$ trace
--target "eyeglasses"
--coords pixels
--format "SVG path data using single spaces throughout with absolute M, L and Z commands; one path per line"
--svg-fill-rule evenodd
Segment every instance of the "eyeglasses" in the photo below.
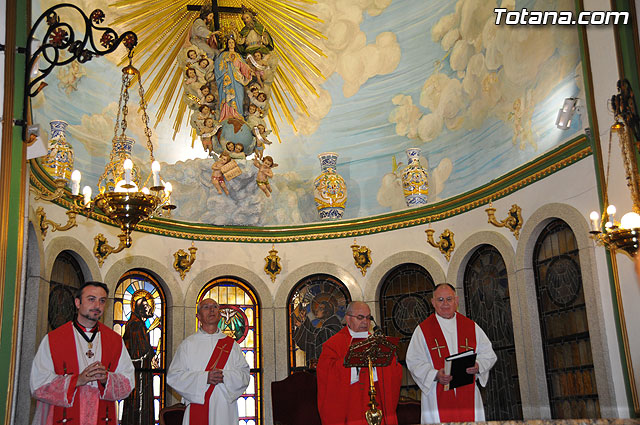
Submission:
M 445 297 L 440 297 L 436 298 L 436 301 L 440 303 L 444 302 L 445 300 L 449 303 L 452 303 L 454 301 L 455 297 L 452 297 L 451 296 L 444 298 Z
M 347 316 L 354 317 L 361 321 L 365 319 L 369 320 L 373 320 L 373 316 L 369 315 L 359 315 L 347 314 Z

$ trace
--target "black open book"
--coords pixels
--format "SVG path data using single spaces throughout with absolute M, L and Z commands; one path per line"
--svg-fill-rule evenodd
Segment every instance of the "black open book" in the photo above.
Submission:
M 466 369 L 470 367 L 474 367 L 476 359 L 476 354 L 472 349 L 461 353 L 455 354 L 445 358 L 445 374 L 452 375 L 453 377 L 449 384 L 444 386 L 445 391 L 474 383 L 474 375 L 466 373 Z

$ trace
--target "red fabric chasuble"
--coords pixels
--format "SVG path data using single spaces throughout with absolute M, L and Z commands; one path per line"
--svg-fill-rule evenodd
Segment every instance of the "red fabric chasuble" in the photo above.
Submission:
M 234 342 L 233 338 L 227 336 L 219 340 L 214 349 L 205 370 L 209 371 L 215 368 L 218 369 L 223 369 L 228 359 Z M 209 403 L 210 397 L 216 385 L 210 384 L 204 396 L 204 404 L 191 403 L 189 408 L 190 412 L 189 421 L 190 424 L 208 424 L 209 410 Z
M 366 425 L 365 411 L 369 409 L 369 375 L 368 368 L 361 368 L 358 382 L 350 385 L 351 375 L 351 368 L 344 367 L 344 359 L 350 346 L 363 339 L 353 340 L 346 325 L 344 328 L 324 343 L 317 367 L 318 393 L 318 408 L 323 425 Z M 402 368 L 395 357 L 389 366 L 377 368 L 378 380 L 375 384 L 378 407 L 383 413 L 383 425 L 397 425 L 396 409 L 398 404 L 402 375 Z
M 67 392 L 67 399 L 72 401 L 76 388 L 77 379 L 80 373 L 77 356 L 73 322 L 66 323 L 48 334 L 51 354 L 56 375 L 72 375 Z M 122 340 L 118 334 L 100 322 L 98 323 L 101 341 L 101 362 L 109 372 L 114 372 L 118 365 L 122 348 Z M 79 424 L 80 416 L 79 403 L 76 399 L 73 406 L 68 408 L 54 406 L 53 423 L 61 423 L 65 418 L 68 425 Z M 109 401 L 100 399 L 98 407 L 98 422 L 105 421 L 108 417 L 110 423 L 116 424 L 116 406 L 115 401 Z M 100 392 L 104 390 L 103 385 L 99 383 Z
M 454 390 L 444 391 L 444 386 L 438 383 L 436 385 L 438 409 L 441 422 L 466 422 L 475 420 L 474 400 L 475 392 L 475 376 L 474 383 L 460 387 Z M 421 323 L 420 327 L 427 345 L 435 369 L 439 370 L 444 368 L 445 358 L 450 355 L 446 340 L 434 313 Z M 456 312 L 456 318 L 458 353 L 476 349 L 475 322 Z

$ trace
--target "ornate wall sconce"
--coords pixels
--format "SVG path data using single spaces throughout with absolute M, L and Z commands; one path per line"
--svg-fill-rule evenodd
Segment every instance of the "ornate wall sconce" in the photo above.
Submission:
M 67 184 L 67 179 L 58 178 L 54 180 L 55 190 L 46 194 L 42 191 L 36 189 L 32 189 L 37 193 L 35 197 L 35 200 L 41 199 L 46 201 L 50 201 L 52 202 L 63 197 L 65 193 L 65 189 Z
M 519 237 L 519 232 L 522 227 L 523 223 L 521 212 L 521 207 L 514 203 L 508 213 L 507 217 L 503 221 L 498 221 L 495 216 L 496 209 L 493 206 L 491 201 L 489 206 L 486 210 L 488 217 L 488 223 L 489 223 L 497 227 L 505 227 L 511 231 L 514 235 L 517 241 Z
M 455 248 L 454 233 L 448 229 L 445 229 L 441 236 L 437 244 L 434 240 L 433 235 L 436 230 L 429 228 L 424 231 L 427 235 L 427 241 L 432 247 L 439 248 L 440 252 L 444 255 L 447 261 L 450 261 L 450 257 Z
M 189 254 L 182 249 L 181 249 L 174 253 L 174 261 L 173 266 L 176 271 L 179 272 L 181 279 L 184 280 L 186 273 L 190 271 L 191 267 L 196 259 L 196 253 L 197 249 L 192 241 L 191 247 L 188 248 Z
M 38 207 L 36 211 L 36 220 L 39 226 L 41 233 L 42 241 L 46 237 L 49 226 L 52 228 L 52 232 L 57 231 L 65 231 L 77 226 L 76 217 L 78 212 L 73 209 L 68 210 L 66 213 L 68 217 L 67 223 L 63 225 L 58 224 L 46 218 L 46 213 L 42 207 Z
M 127 235 L 123 233 L 118 235 L 119 241 L 119 245 L 115 248 L 108 244 L 106 237 L 101 233 L 94 237 L 94 247 L 93 251 L 94 255 L 98 260 L 100 268 L 102 266 L 104 261 L 110 254 L 117 253 L 121 251 L 126 247 Z
M 363 276 L 365 276 L 367 268 L 372 264 L 371 250 L 365 246 L 360 246 L 356 244 L 356 240 L 354 238 L 354 243 L 351 247 L 353 254 L 354 261 L 355 265 L 359 268 Z
M 269 255 L 265 259 L 265 263 L 264 270 L 270 277 L 273 283 L 276 279 L 276 275 L 282 271 L 282 267 L 280 262 L 281 258 L 277 255 L 278 251 L 276 250 L 274 245 L 272 245 L 272 249 L 269 251 Z

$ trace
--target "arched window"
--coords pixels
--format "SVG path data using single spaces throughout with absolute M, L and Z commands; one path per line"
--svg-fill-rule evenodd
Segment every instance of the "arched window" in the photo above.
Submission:
M 260 305 L 254 290 L 246 283 L 234 278 L 225 277 L 216 279 L 208 283 L 201 291 L 198 297 L 197 302 L 207 298 L 213 299 L 219 304 L 221 317 L 219 327 L 221 331 L 234 338 L 241 348 L 246 360 L 250 367 L 250 382 L 245 392 L 238 400 L 239 425 L 254 425 L 263 423 L 262 404 L 262 378 L 260 333 Z
M 533 261 L 547 382 L 552 418 L 600 418 L 600 411 L 591 348 L 577 242 L 571 229 L 564 221 L 556 219 L 546 226 L 536 242 L 533 257 Z
M 305 278 L 298 282 L 292 290 L 287 301 L 288 309 L 289 350 L 289 373 L 308 368 L 315 368 L 322 349 L 322 344 L 342 328 L 347 305 L 351 300 L 348 290 L 341 281 L 332 276 L 324 274 L 316 274 Z
M 74 300 L 76 291 L 85 281 L 81 268 L 79 264 L 70 251 L 62 251 L 57 257 L 53 265 L 50 283 L 48 310 L 48 323 L 51 330 L 75 318 L 76 310 Z
M 522 419 L 522 405 L 520 393 L 513 332 L 513 328 L 507 272 L 503 258 L 495 247 L 488 245 L 481 245 L 471 256 L 464 272 L 464 293 L 467 316 L 476 322 L 485 332 L 491 342 L 498 359 L 491 372 L 491 376 L 486 387 L 480 387 L 485 407 L 486 420 Z
M 113 319 L 113 329 L 121 335 L 136 369 L 136 386 L 127 399 L 118 402 L 118 412 L 121 423 L 157 424 L 159 420 L 159 412 L 165 403 L 166 349 L 166 303 L 164 293 L 157 280 L 149 274 L 142 271 L 135 270 L 126 273 L 119 281 L 114 294 Z
M 435 285 L 432 276 L 422 267 L 415 264 L 402 264 L 391 270 L 383 280 L 380 293 L 381 326 L 385 334 L 400 339 L 400 346 L 398 352 L 398 358 L 403 367 L 403 377 L 401 395 L 415 399 L 420 399 L 420 390 L 413 380 L 406 367 L 406 352 L 412 335 L 417 326 L 433 312 L 433 308 L 430 302 Z

